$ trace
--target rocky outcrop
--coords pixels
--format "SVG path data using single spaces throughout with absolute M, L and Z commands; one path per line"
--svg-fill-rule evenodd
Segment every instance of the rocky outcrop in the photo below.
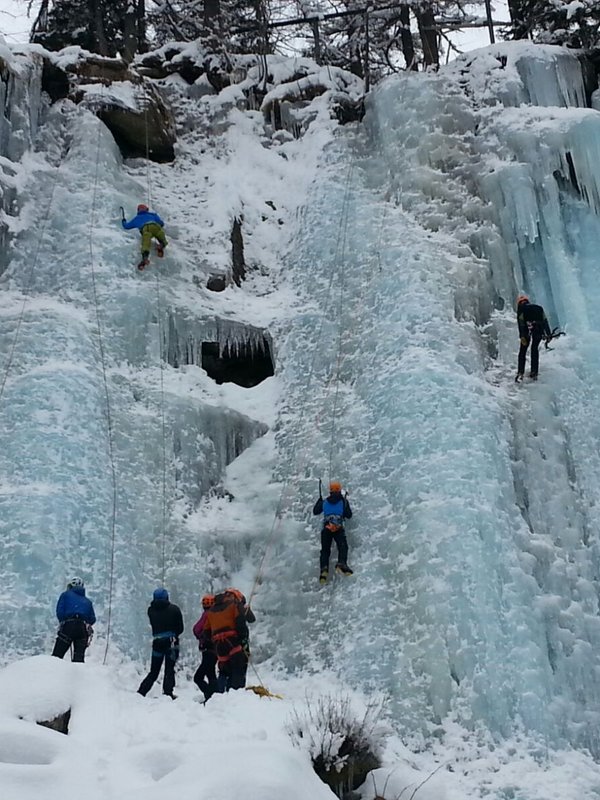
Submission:
M 154 84 L 129 67 L 126 62 L 118 58 L 112 59 L 77 51 L 72 59 L 58 56 L 45 58 L 41 85 L 53 101 L 67 97 L 90 108 L 106 125 L 113 135 L 124 157 L 146 157 L 159 162 L 172 161 L 174 157 L 174 146 L 176 139 L 174 119 L 159 90 Z

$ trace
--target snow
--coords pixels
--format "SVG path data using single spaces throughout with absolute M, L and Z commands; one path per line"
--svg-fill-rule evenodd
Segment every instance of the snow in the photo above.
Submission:
M 566 50 L 522 43 L 490 47 L 458 60 L 437 75 L 405 75 L 383 82 L 369 98 L 365 126 L 336 127 L 325 97 L 312 100 L 299 140 L 271 130 L 260 112 L 241 109 L 241 84 L 208 96 L 171 79 L 163 84 L 178 119 L 177 158 L 171 166 L 122 161 L 109 132 L 87 109 L 64 101 L 48 109 L 40 97 L 39 55 L 12 54 L 9 116 L 1 119 L 6 225 L 0 296 L 1 352 L 14 354 L 0 399 L 1 646 L 6 667 L 0 674 L 0 778 L 7 800 L 62 797 L 76 787 L 71 766 L 80 763 L 90 797 L 164 796 L 165 789 L 186 797 L 313 798 L 333 796 L 311 771 L 309 736 L 294 745 L 289 724 L 323 697 L 348 695 L 359 719 L 373 698 L 385 700 L 375 737 L 383 762 L 360 789 L 361 800 L 400 795 L 428 800 L 588 798 L 600 795 L 598 704 L 600 699 L 597 530 L 600 501 L 597 245 L 598 237 L 598 111 L 586 108 L 578 57 Z M 201 706 L 191 680 L 198 652 L 190 633 L 203 592 L 239 585 L 258 615 L 252 634 L 253 667 L 281 701 L 236 691 Z M 176 700 L 134 694 L 149 655 L 148 600 L 162 579 L 186 618 Z M 348 529 L 353 577 L 317 587 L 318 523 L 311 515 L 319 480 L 341 479 L 356 513 Z M 100 620 L 84 666 L 47 658 L 54 637 L 53 604 L 70 573 L 83 574 Z M 569 335 L 542 353 L 538 385 L 513 385 L 516 351 L 514 297 L 524 289 Z M 261 344 L 264 330 L 274 343 L 276 375 L 251 389 L 213 382 L 201 367 L 201 342 L 214 341 L 221 349 Z M 119 228 L 119 209 L 147 199 L 166 221 L 167 255 L 140 275 L 135 272 L 138 242 Z M 230 269 L 232 219 L 242 222 L 248 279 L 217 294 L 206 289 L 207 277 Z M 275 84 L 303 70 L 314 81 L 314 65 L 274 59 L 268 64 Z M 68 707 L 73 711 L 68 737 L 34 723 Z

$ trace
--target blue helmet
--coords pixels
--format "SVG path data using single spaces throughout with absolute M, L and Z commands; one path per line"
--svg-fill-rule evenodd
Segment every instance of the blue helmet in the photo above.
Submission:
M 156 588 L 153 593 L 153 600 L 168 600 L 169 596 L 168 591 L 164 588 Z

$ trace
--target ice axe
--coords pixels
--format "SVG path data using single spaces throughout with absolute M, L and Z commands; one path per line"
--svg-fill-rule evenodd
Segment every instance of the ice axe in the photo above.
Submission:
M 566 335 L 564 331 L 559 330 L 558 326 L 552 330 L 550 335 L 545 341 L 545 350 L 553 350 L 554 348 L 549 347 L 549 344 L 552 340 L 560 337 Z
M 124 222 L 126 218 L 126 217 L 124 209 L 121 205 L 120 207 L 121 217 Z

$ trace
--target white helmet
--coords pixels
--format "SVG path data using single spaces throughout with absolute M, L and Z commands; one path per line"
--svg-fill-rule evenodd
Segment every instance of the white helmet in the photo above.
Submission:
M 82 579 L 78 577 L 74 577 L 69 580 L 67 587 L 68 588 L 84 587 L 84 583 Z

